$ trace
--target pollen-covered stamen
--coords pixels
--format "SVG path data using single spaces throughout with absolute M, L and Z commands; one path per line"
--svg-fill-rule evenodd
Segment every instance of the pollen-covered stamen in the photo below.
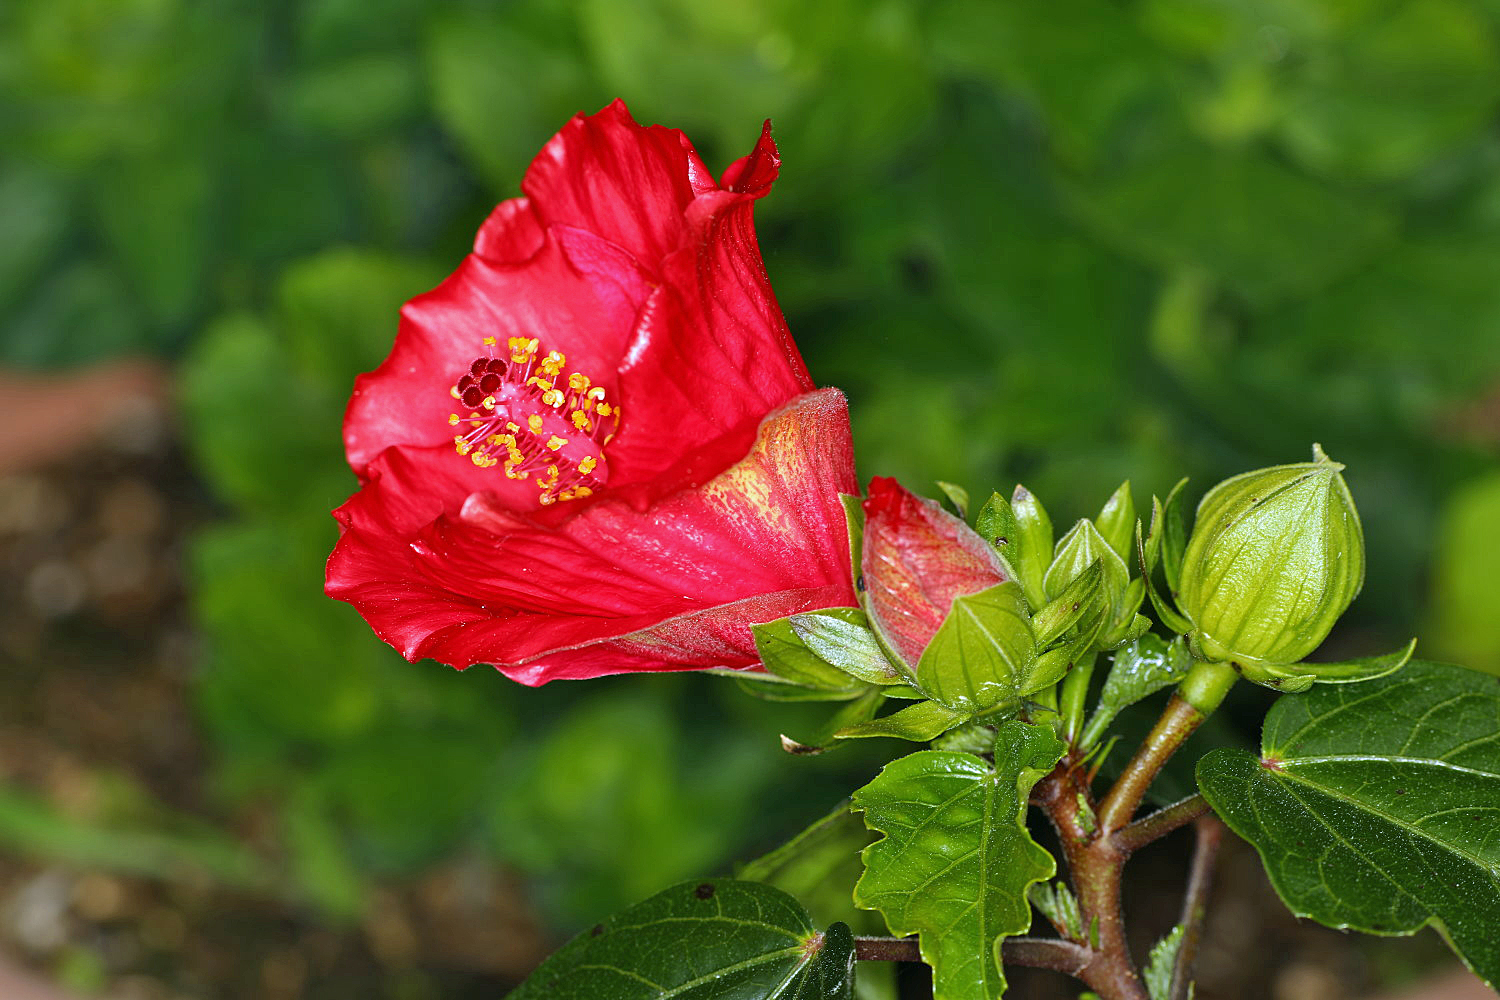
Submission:
M 454 438 L 455 451 L 480 468 L 500 468 L 509 479 L 532 480 L 539 488 L 541 504 L 586 497 L 604 485 L 608 476 L 603 451 L 619 426 L 619 406 L 608 401 L 606 392 L 585 374 L 567 370 L 565 355 L 555 350 L 542 353 L 537 338 L 510 338 L 501 350 L 493 338 L 484 338 L 484 347 L 500 352 L 476 358 L 448 392 L 462 410 L 449 415 L 449 424 L 461 431 Z

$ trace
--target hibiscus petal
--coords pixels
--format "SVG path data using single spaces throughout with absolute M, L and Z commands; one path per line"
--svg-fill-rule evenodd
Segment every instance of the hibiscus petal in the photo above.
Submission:
M 644 514 L 616 498 L 580 504 L 564 520 L 561 505 L 540 515 L 516 514 L 513 500 L 484 492 L 469 498 L 460 517 L 438 517 L 428 529 L 410 532 L 426 513 L 419 503 L 399 503 L 398 494 L 424 492 L 430 484 L 403 480 L 422 471 L 402 455 L 381 456 L 385 472 L 365 486 L 368 501 L 340 508 L 347 527 L 329 564 L 329 593 L 356 605 L 380 635 L 410 658 L 432 654 L 460 668 L 480 661 L 512 666 L 526 683 L 632 669 L 666 669 L 710 665 L 697 657 L 714 647 L 714 663 L 739 667 L 755 662 L 748 624 L 819 607 L 853 603 L 839 493 L 856 490 L 845 400 L 836 390 L 821 390 L 804 396 L 765 419 L 751 452 L 702 487 L 665 497 Z M 593 650 L 562 674 L 564 659 L 525 665 L 555 652 L 587 646 Z M 746 618 L 715 608 L 760 598 L 768 617 Z M 406 512 L 398 517 L 365 515 L 388 505 Z M 616 654 L 618 667 L 600 665 Z
M 637 324 L 637 316 L 650 290 L 645 276 L 615 247 L 586 233 L 570 230 L 546 242 L 534 256 L 519 264 L 493 264 L 473 254 L 438 288 L 405 304 L 400 327 L 392 352 L 376 370 L 358 377 L 345 418 L 345 444 L 349 462 L 358 472 L 383 450 L 396 445 L 430 447 L 452 439 L 449 414 L 461 408 L 447 392 L 471 361 L 488 353 L 501 354 L 508 337 L 538 338 L 544 350 L 558 349 L 569 355 L 569 366 L 608 386 Z M 485 338 L 493 338 L 496 346 L 487 348 Z
M 652 271 L 666 255 L 684 243 L 684 209 L 699 195 L 717 187 L 690 142 L 680 130 L 637 124 L 621 101 L 616 101 L 596 114 L 575 116 L 544 148 L 527 171 L 522 187 L 545 225 L 563 224 L 590 231 L 621 246 Z
M 474 248 L 475 253 L 494 263 L 518 263 L 528 259 L 540 250 L 545 238 L 545 232 L 526 198 L 513 198 L 499 203 L 477 232 Z

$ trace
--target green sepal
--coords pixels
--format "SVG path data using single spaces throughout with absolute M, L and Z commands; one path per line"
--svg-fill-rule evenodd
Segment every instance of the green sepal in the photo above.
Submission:
M 866 614 L 859 608 L 831 608 L 789 616 L 787 621 L 796 637 L 817 657 L 860 681 L 878 685 L 905 684 L 908 678 L 889 661 L 875 635 L 869 627 Z
M 782 750 L 795 755 L 815 755 L 825 751 L 835 744 L 843 730 L 865 723 L 874 718 L 885 700 L 884 688 L 867 687 L 862 694 L 839 709 L 814 733 L 806 740 L 798 739 L 783 733 L 780 737 Z
M 1187 545 L 1188 535 L 1185 513 L 1183 509 L 1182 492 L 1189 480 L 1185 476 L 1176 483 L 1161 506 L 1160 541 L 1160 556 L 1168 588 L 1175 594 L 1179 585 L 1181 568 Z M 1157 532 L 1157 526 L 1153 517 L 1152 533 Z
M 1014 490 L 1010 505 L 1015 522 L 1019 544 L 1017 555 L 1010 561 L 1031 607 L 1042 607 L 1046 602 L 1043 579 L 1053 558 L 1053 530 L 1051 522 L 1041 502 L 1023 486 L 1018 484 Z
M 970 715 L 930 700 L 919 702 L 886 716 L 850 725 L 836 731 L 833 736 L 838 739 L 850 739 L 880 737 L 898 738 L 916 742 L 928 742 L 967 721 Z
M 1147 617 L 1138 613 L 1133 615 L 1130 621 L 1121 628 L 1101 641 L 1101 648 L 1111 650 L 1133 642 L 1148 631 L 1152 624 L 1151 620 Z M 1131 585 L 1140 582 L 1139 577 Z
M 1151 1000 L 1169 1000 L 1178 956 L 1181 950 L 1186 925 L 1178 924 L 1154 945 L 1150 951 L 1147 963 L 1142 973 L 1142 979 Z
M 1136 512 L 1129 481 L 1127 479 L 1107 501 L 1094 523 L 1100 534 L 1122 560 L 1128 559 L 1132 546 L 1134 533 L 1136 529 Z
M 1010 577 L 1020 581 L 1020 572 L 1017 568 L 1024 546 L 1019 524 L 1009 502 L 999 492 L 994 492 L 975 517 L 975 529 L 995 550 Z
M 1018 705 L 1021 684 L 1036 653 L 1027 604 L 1017 583 L 1010 581 L 955 599 L 947 616 L 922 653 L 916 668 L 917 686 L 930 697 L 950 707 L 971 715 L 1000 707 Z
M 862 575 L 862 549 L 864 525 L 863 498 L 856 495 L 840 494 L 840 499 L 844 509 L 850 552 L 851 577 L 862 604 L 864 599 L 864 589 Z
M 859 697 L 868 690 L 868 686 L 862 685 L 847 689 L 830 689 L 809 687 L 766 674 L 757 676 L 735 676 L 735 683 L 745 693 L 765 701 L 782 702 L 817 702 L 846 701 Z
M 1242 657 L 1235 658 L 1233 665 L 1247 680 L 1284 693 L 1301 693 L 1316 683 L 1346 684 L 1367 681 L 1386 676 L 1399 670 L 1412 658 L 1417 640 L 1413 638 L 1407 645 L 1396 651 L 1380 656 L 1328 663 L 1303 662 L 1292 664 L 1273 664 Z
M 1145 592 L 1160 622 L 1172 632 L 1180 634 L 1189 633 L 1192 629 L 1192 623 L 1165 600 L 1158 591 L 1149 568 L 1144 546 L 1138 533 L 1137 538 L 1138 557 L 1142 568 L 1142 573 L 1139 579 L 1143 581 Z
M 1062 934 L 1071 940 L 1077 940 L 1083 938 L 1083 925 L 1080 908 L 1076 898 L 1066 882 L 1060 880 L 1053 882 L 1037 882 L 1030 887 L 1029 900 Z
M 1092 612 L 1099 601 L 1104 575 L 1103 561 L 1096 559 L 1085 571 L 1077 575 L 1060 594 L 1035 613 L 1030 622 L 1037 645 L 1043 647 L 1050 646 Z
M 960 519 L 967 520 L 970 501 L 970 495 L 965 488 L 957 484 L 936 479 L 935 483 L 952 505 L 954 512 Z
M 761 660 L 767 671 L 792 683 L 812 688 L 842 693 L 841 696 L 855 696 L 863 690 L 864 685 L 814 652 L 795 631 L 788 617 L 767 623 L 751 625 L 752 637 Z

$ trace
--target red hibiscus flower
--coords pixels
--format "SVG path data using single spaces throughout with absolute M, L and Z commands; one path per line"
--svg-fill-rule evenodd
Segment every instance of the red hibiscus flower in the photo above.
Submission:
M 362 488 L 334 513 L 343 530 L 327 567 L 327 593 L 354 605 L 379 635 L 411 660 L 429 656 L 459 668 L 487 662 L 525 684 L 633 671 L 756 666 L 749 626 L 798 612 L 854 602 L 840 493 L 857 493 L 845 399 L 835 390 L 814 388 L 771 291 L 753 230 L 752 209 L 779 172 L 779 157 L 767 127 L 753 151 L 715 180 L 681 131 L 637 125 L 618 101 L 595 115 L 574 117 L 544 148 L 523 178 L 524 197 L 501 203 L 479 231 L 474 251 L 442 286 L 406 304 L 392 353 L 379 368 L 358 378 L 345 420 L 346 451 Z
M 871 618 L 893 651 L 913 668 L 958 597 L 976 593 L 1008 580 L 991 546 L 962 520 L 944 511 L 937 503 L 911 494 L 893 478 L 873 478 L 863 508 L 866 516 L 861 566 Z

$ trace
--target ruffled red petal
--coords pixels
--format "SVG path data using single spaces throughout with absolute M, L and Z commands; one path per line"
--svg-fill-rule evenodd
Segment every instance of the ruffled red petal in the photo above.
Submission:
M 632 670 L 751 665 L 757 660 L 747 624 L 814 608 L 853 603 L 840 494 L 855 490 L 846 403 L 836 390 L 820 390 L 800 397 L 764 420 L 748 454 L 701 486 L 662 498 L 644 512 L 607 493 L 556 524 L 552 510 L 542 517 L 518 512 L 513 501 L 492 493 L 475 493 L 458 513 L 435 509 L 431 495 L 455 484 L 426 482 L 430 469 L 403 451 L 382 456 L 364 490 L 337 512 L 346 528 L 328 565 L 328 593 L 355 604 L 381 636 L 412 659 L 429 655 L 459 667 L 487 661 L 527 683 Z

